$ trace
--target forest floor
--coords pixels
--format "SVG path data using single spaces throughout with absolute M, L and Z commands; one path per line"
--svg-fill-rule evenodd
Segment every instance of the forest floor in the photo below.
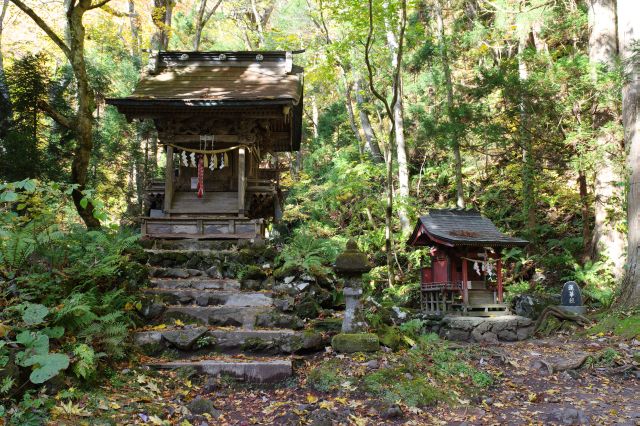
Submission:
M 108 383 L 88 393 L 73 388 L 60 393 L 51 424 L 70 424 L 241 425 L 299 424 L 324 425 L 340 424 L 369 425 L 384 424 L 431 425 L 558 424 L 611 424 L 640 425 L 640 378 L 637 370 L 640 341 L 599 334 L 593 336 L 561 335 L 515 343 L 483 346 L 473 344 L 453 346 L 475 355 L 469 358 L 469 363 L 478 371 L 489 373 L 493 378 L 492 384 L 476 396 L 465 399 L 461 392 L 454 392 L 448 403 L 438 402 L 431 406 L 417 408 L 366 393 L 357 385 L 358 377 L 371 370 L 399 360 L 394 353 L 382 352 L 372 355 L 357 354 L 346 356 L 330 352 L 296 359 L 297 373 L 295 379 L 276 385 L 249 385 L 222 379 L 205 384 L 187 372 L 157 372 L 138 367 L 122 365 Z M 318 386 L 310 386 L 309 372 L 318 367 L 337 360 L 346 364 L 355 379 L 344 381 L 327 392 L 317 391 Z M 584 359 L 589 356 L 581 367 L 560 372 L 550 372 L 548 366 L 562 367 Z M 626 369 L 635 363 L 636 368 Z

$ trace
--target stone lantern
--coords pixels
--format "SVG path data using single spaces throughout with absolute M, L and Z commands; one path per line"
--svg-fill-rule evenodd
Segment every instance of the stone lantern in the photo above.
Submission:
M 337 275 L 344 280 L 344 294 L 346 306 L 342 326 L 342 333 L 352 333 L 360 331 L 361 325 L 360 299 L 362 295 L 362 275 L 370 271 L 371 267 L 365 254 L 358 250 L 356 242 L 352 239 L 347 242 L 345 251 L 337 257 L 334 268 Z

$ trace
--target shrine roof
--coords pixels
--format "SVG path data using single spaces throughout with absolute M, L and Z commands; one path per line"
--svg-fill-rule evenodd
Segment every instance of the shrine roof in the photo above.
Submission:
M 123 98 L 111 98 L 106 102 L 120 107 L 128 105 L 138 107 L 146 105 L 196 106 L 198 107 L 256 105 L 263 103 L 297 105 L 301 100 L 303 83 L 302 68 L 293 65 L 292 52 L 278 51 L 243 52 L 173 52 L 159 52 L 156 57 L 151 59 L 149 68 L 131 95 Z
M 491 220 L 483 216 L 476 210 L 446 209 L 431 209 L 428 215 L 420 217 L 416 226 L 408 242 L 411 246 L 423 246 L 437 244 L 448 246 L 506 247 L 522 247 L 528 244 L 527 240 L 508 236 L 497 229 Z

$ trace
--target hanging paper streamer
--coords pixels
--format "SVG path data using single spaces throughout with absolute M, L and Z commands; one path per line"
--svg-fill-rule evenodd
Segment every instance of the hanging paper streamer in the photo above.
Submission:
M 229 164 L 228 156 L 226 152 L 225 152 L 223 156 L 223 160 L 222 163 L 221 168 L 223 168 Z
M 213 167 L 214 169 L 217 168 L 218 164 L 218 162 L 217 155 L 213 155 L 212 158 Z
M 215 168 L 215 156 L 213 155 L 211 155 L 211 160 L 209 162 L 209 168 L 212 172 Z
M 204 180 L 203 182 L 204 174 L 204 161 L 202 157 L 200 157 L 198 161 L 198 173 L 197 194 L 198 198 L 203 198 L 204 190 Z
M 188 162 L 187 158 L 186 151 L 182 151 L 181 156 L 182 164 L 186 167 L 188 167 Z
M 195 167 L 197 166 L 196 162 L 195 153 L 192 152 L 190 155 L 191 163 L 191 167 Z
M 204 168 L 208 168 L 208 157 L 205 155 L 203 155 L 204 163 Z

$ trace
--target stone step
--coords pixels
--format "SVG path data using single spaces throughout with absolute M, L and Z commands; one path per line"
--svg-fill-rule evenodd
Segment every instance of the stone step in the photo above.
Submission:
M 174 357 L 185 357 L 196 353 L 200 354 L 217 353 L 237 353 L 241 352 L 261 354 L 296 353 L 322 349 L 325 343 L 321 334 L 313 331 L 296 331 L 284 329 L 258 329 L 254 330 L 240 329 L 224 329 L 202 326 L 200 327 L 170 328 L 159 330 L 154 330 L 135 332 L 133 338 L 134 344 L 139 347 L 148 355 L 168 354 L 167 349 L 175 351 Z
M 157 296 L 163 301 L 168 304 L 177 305 L 182 305 L 195 304 L 199 306 L 221 305 L 228 306 L 272 306 L 273 300 L 270 293 L 256 292 L 239 292 L 235 290 L 219 290 L 172 288 L 152 288 L 143 290 L 147 294 Z
M 268 306 L 250 307 L 228 306 L 169 306 L 162 315 L 163 320 L 179 319 L 185 322 L 202 324 L 207 325 L 230 326 L 238 326 L 251 329 L 257 325 L 258 315 L 270 313 L 274 309 Z
M 208 277 L 207 273 L 203 270 L 192 268 L 166 267 L 151 267 L 148 275 L 152 278 L 165 278 L 182 279 L 194 277 Z
M 237 359 L 231 358 L 227 359 L 188 361 L 159 362 L 146 364 L 151 368 L 172 370 L 176 369 L 189 368 L 206 375 L 216 377 L 222 375 L 228 375 L 240 380 L 259 383 L 276 382 L 283 380 L 291 376 L 293 372 L 291 360 L 287 359 L 269 360 L 243 359 Z
M 145 240 L 141 240 L 141 244 L 145 249 L 156 250 L 227 250 L 237 248 L 237 243 L 230 241 L 211 240 L 191 239 L 147 239 Z
M 205 325 L 241 327 L 246 329 L 263 328 L 276 328 L 293 329 L 298 330 L 304 328 L 304 322 L 296 316 L 282 313 L 271 306 L 251 306 L 247 307 L 235 306 L 177 306 L 173 305 L 166 308 L 159 318 L 159 322 L 163 323 L 170 324 L 172 320 L 178 319 L 186 323 L 193 323 Z
M 240 282 L 232 279 L 214 279 L 202 277 L 195 278 L 176 279 L 170 278 L 151 278 L 150 280 L 152 287 L 159 289 L 183 289 L 206 290 L 240 290 Z

